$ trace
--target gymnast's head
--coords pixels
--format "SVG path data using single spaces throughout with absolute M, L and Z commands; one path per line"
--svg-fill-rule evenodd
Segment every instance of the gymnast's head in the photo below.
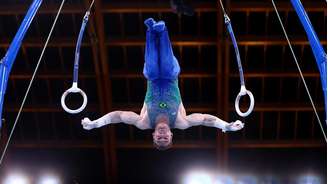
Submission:
M 156 118 L 156 124 L 155 129 L 152 135 L 153 135 L 153 142 L 155 147 L 160 150 L 165 150 L 171 147 L 172 143 L 172 139 L 173 135 L 170 129 L 169 122 L 169 120 L 167 116 L 166 116 L 161 115 Z

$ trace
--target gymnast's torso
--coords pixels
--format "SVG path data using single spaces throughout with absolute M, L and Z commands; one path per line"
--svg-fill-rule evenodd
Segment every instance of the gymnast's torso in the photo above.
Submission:
M 147 90 L 144 103 L 146 107 L 146 111 L 149 121 L 150 128 L 154 128 L 156 124 L 156 118 L 162 115 L 166 116 L 169 120 L 169 127 L 174 128 L 181 103 L 181 99 L 180 92 L 178 86 L 178 79 L 156 79 L 158 80 L 147 81 Z

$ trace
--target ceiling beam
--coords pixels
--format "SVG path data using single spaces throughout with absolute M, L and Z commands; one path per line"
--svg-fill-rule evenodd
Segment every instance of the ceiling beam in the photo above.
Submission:
M 59 37 L 61 38 L 55 37 L 57 38 L 53 38 L 48 44 L 48 47 L 75 47 L 76 45 L 76 38 L 74 37 Z M 22 46 L 27 47 L 42 47 L 44 44 L 44 42 L 42 38 L 40 37 L 29 37 L 23 40 Z M 0 43 L 0 47 L 9 47 L 11 40 L 7 38 L 1 38 Z M 89 42 L 84 41 L 81 43 L 81 47 L 87 46 L 91 46 L 91 43 Z
M 238 39 L 238 45 L 243 46 L 250 46 L 273 45 L 288 45 L 287 41 L 281 36 L 269 36 L 271 37 L 254 35 L 248 34 L 250 35 L 237 35 Z M 216 37 L 197 37 L 197 38 L 185 36 L 172 36 L 172 44 L 175 46 L 217 46 Z M 144 37 L 128 37 L 124 39 L 118 38 L 104 39 L 104 46 L 144 46 L 145 42 Z M 75 47 L 76 43 L 74 38 L 54 38 L 50 43 L 49 41 L 48 47 Z M 34 38 L 26 38 L 22 45 L 25 47 L 42 47 L 44 43 L 40 38 Z M 310 45 L 306 37 L 298 37 L 291 37 L 290 40 L 293 45 Z M 0 39 L 0 47 L 6 48 L 9 47 L 11 40 L 7 39 Z M 82 42 L 81 46 L 86 47 L 90 47 L 92 43 L 88 42 Z M 328 44 L 324 36 L 320 36 L 321 44 Z M 232 42 L 228 41 L 231 46 Z
M 215 148 L 215 142 L 203 141 L 180 141 L 176 140 L 178 141 L 173 141 L 173 145 L 172 148 L 175 149 L 202 149 Z M 117 146 L 117 148 L 122 149 L 141 149 L 139 148 L 146 149 L 154 149 L 154 146 L 152 141 L 151 140 L 149 141 L 118 141 Z
M 140 12 L 145 13 L 153 13 L 162 12 L 160 13 L 168 12 L 172 12 L 172 10 L 168 3 L 163 4 L 145 3 L 109 3 L 104 5 L 102 12 L 107 13 L 136 13 Z M 261 12 L 274 11 L 270 2 L 266 1 L 257 1 L 245 2 L 231 2 L 230 8 L 230 12 Z M 217 9 L 217 3 L 195 3 L 190 5 L 195 9 L 196 12 L 221 12 L 221 9 Z M 325 11 L 323 7 L 325 7 L 325 2 L 304 2 L 304 6 L 308 12 L 316 12 Z M 281 11 L 293 11 L 291 4 L 287 2 L 277 2 L 277 8 Z
M 35 112 L 40 113 L 48 113 L 52 112 L 57 113 L 64 112 L 64 110 L 58 104 L 57 106 L 53 105 L 36 105 L 30 106 L 26 105 L 22 110 L 22 112 L 27 112 L 31 113 Z M 18 104 L 12 105 L 14 104 L 8 104 L 8 102 L 5 106 L 5 111 L 8 112 L 18 112 L 19 108 Z M 88 112 L 95 112 L 99 111 L 99 105 L 97 104 L 88 104 L 85 110 L 83 111 Z
M 228 147 L 236 149 L 237 148 L 244 148 L 242 149 L 250 148 L 254 149 L 255 148 L 259 148 L 257 149 L 264 148 L 324 148 L 326 145 L 324 141 L 317 140 L 309 141 L 298 140 L 294 140 L 286 141 L 278 140 L 276 141 L 229 141 Z M 172 148 L 175 149 L 205 149 L 216 148 L 216 144 L 213 140 L 213 142 L 209 141 L 200 141 L 195 140 L 195 141 L 175 141 Z M 136 148 L 143 149 L 153 149 L 153 145 L 151 141 L 130 141 L 122 142 L 124 141 L 119 141 L 117 147 L 123 149 L 138 149 Z
M 73 148 L 71 149 L 77 148 L 103 149 L 103 144 L 90 141 L 82 141 L 74 140 L 70 141 L 66 140 L 60 141 L 56 140 L 40 141 L 29 141 L 26 140 L 22 141 L 13 141 L 12 145 L 11 146 L 15 148 L 22 148 L 49 149 L 68 149 Z
M 244 73 L 244 77 L 247 78 L 292 78 L 299 77 L 299 73 L 297 72 L 278 72 L 280 71 L 275 72 L 254 71 L 250 72 Z M 188 78 L 215 78 L 217 74 L 213 74 L 208 72 L 198 72 L 184 71 L 178 76 L 183 79 Z M 138 72 L 134 72 L 122 70 L 120 71 L 115 71 L 111 72 L 110 76 L 113 78 L 144 78 L 143 74 L 142 74 Z M 305 77 L 318 77 L 321 75 L 317 72 L 304 72 L 303 75 Z M 239 77 L 239 73 L 232 73 L 230 72 L 229 76 L 232 77 Z
M 55 73 L 57 74 L 51 73 L 43 74 L 39 74 L 34 78 L 39 79 L 50 79 L 54 80 L 59 79 L 70 79 L 72 78 L 72 74 L 58 74 L 59 72 Z M 14 73 L 10 75 L 9 79 L 18 80 L 29 80 L 31 77 L 32 76 L 31 73 Z M 94 79 L 98 76 L 96 75 L 92 74 L 79 74 L 79 79 Z M 64 81 L 63 82 L 64 84 Z
M 103 96 L 99 98 L 103 104 L 105 112 L 106 113 L 112 109 L 112 96 L 111 83 L 109 73 L 109 69 L 110 65 L 109 62 L 109 58 L 107 50 L 105 43 L 105 33 L 104 20 L 104 16 L 101 9 L 103 5 L 101 0 L 95 0 L 95 14 L 94 19 L 95 21 L 99 47 L 100 57 L 101 74 L 103 90 Z M 116 152 L 116 143 L 115 130 L 113 126 L 108 126 L 105 128 L 103 128 L 104 153 L 104 157 L 106 182 L 108 184 L 116 184 L 117 182 L 118 174 Z
M 140 72 L 134 72 L 123 70 L 119 71 L 115 71 L 111 72 L 110 76 L 113 78 L 144 78 L 143 74 Z M 193 72 L 189 71 L 191 72 L 182 72 L 179 76 L 179 78 L 212 78 L 216 77 L 216 74 L 214 74 L 203 72 L 196 72 L 198 73 Z
M 231 11 L 236 12 L 273 12 L 274 10 L 272 5 L 271 2 L 267 1 L 246 1 L 248 2 L 242 1 L 244 2 L 231 2 Z M 307 2 L 303 2 L 303 4 L 307 12 L 324 12 L 325 10 L 324 6 L 326 6 L 324 2 L 317 2 L 305 1 Z M 290 2 L 276 2 L 277 9 L 280 11 L 294 11 L 294 10 Z
M 250 72 L 244 73 L 244 77 L 247 78 L 266 78 L 264 77 L 271 78 L 291 78 L 300 77 L 300 74 L 297 72 L 278 72 L 280 71 L 274 72 L 269 72 L 261 71 L 257 72 L 254 71 Z M 302 73 L 304 77 L 320 77 L 320 76 L 319 72 L 304 72 Z M 239 77 L 239 73 L 232 73 L 231 72 L 230 77 Z
M 216 45 L 215 37 L 200 38 L 198 37 L 182 37 L 172 36 L 171 39 L 173 45 L 176 46 L 193 46 L 212 45 Z M 137 38 L 120 39 L 116 38 L 107 39 L 106 41 L 106 45 L 109 46 L 144 46 L 145 44 L 145 39 L 142 37 Z
M 254 109 L 255 112 L 280 112 L 280 111 L 285 112 L 292 111 L 290 112 L 301 111 L 313 111 L 311 104 L 305 103 L 256 103 Z M 201 103 L 203 104 L 184 104 L 185 107 L 187 112 L 216 112 L 216 104 L 207 104 Z M 126 110 L 130 110 L 135 112 L 139 112 L 142 104 L 135 104 L 129 103 L 129 105 L 117 104 L 113 104 L 113 108 L 115 109 Z M 322 111 L 324 110 L 324 105 L 322 104 L 317 104 L 317 110 Z M 228 106 L 230 112 L 235 111 L 234 106 L 235 105 L 231 103 Z M 243 111 L 247 109 L 241 107 L 240 109 Z
M 276 141 L 265 141 L 261 140 L 263 141 L 237 141 L 233 142 L 230 144 L 230 148 L 241 148 L 246 149 L 253 148 L 251 149 L 260 148 L 324 148 L 326 144 L 325 143 L 324 141 L 316 140 L 311 141 L 307 140 L 301 141 L 303 140 L 296 140 L 284 141 L 280 140 Z
M 298 78 L 300 73 L 296 72 L 269 72 L 257 71 L 259 72 L 251 71 L 253 72 L 248 72 L 244 74 L 245 79 L 246 78 Z M 110 73 L 110 77 L 113 78 L 124 78 L 131 79 L 140 78 L 144 78 L 143 74 L 136 72 L 122 70 L 120 71 L 114 71 Z M 200 78 L 215 78 L 216 74 L 209 73 L 205 72 L 197 72 L 197 73 L 189 71 L 185 71 L 179 75 L 179 78 L 187 79 Z M 37 79 L 48 79 L 52 80 L 63 79 L 68 79 L 72 78 L 72 74 L 58 74 L 59 72 L 55 73 L 45 74 L 38 74 Z M 30 73 L 12 73 L 9 78 L 13 80 L 28 80 L 32 77 Z M 80 74 L 78 79 L 93 79 L 97 78 L 97 73 L 96 75 L 92 74 Z M 303 76 L 311 78 L 312 77 L 320 77 L 320 74 L 317 72 L 303 72 Z M 237 78 L 239 77 L 239 73 L 230 73 L 229 76 L 232 77 Z
M 286 112 L 291 111 L 289 112 L 302 111 L 311 111 L 313 110 L 311 105 L 307 103 L 257 103 L 254 108 L 254 112 Z M 32 106 L 27 106 L 23 108 L 23 112 L 64 112 L 59 106 L 49 105 L 34 105 Z M 216 109 L 216 104 L 183 104 L 186 108 L 187 112 L 216 112 L 217 108 Z M 139 112 L 143 103 L 137 104 L 130 103 L 127 105 L 117 103 L 113 103 L 112 106 L 113 109 L 126 110 L 130 111 Z M 10 112 L 17 112 L 19 109 L 18 105 L 8 104 L 5 107 L 5 111 Z M 89 104 L 85 111 L 92 112 L 96 112 L 99 108 L 99 104 Z M 317 104 L 317 110 L 322 111 L 324 110 L 324 104 Z M 229 106 L 229 111 L 235 111 L 234 104 L 230 103 Z M 246 110 L 245 108 L 241 107 L 241 111 Z
M 108 110 L 107 101 L 106 102 L 107 97 L 108 85 L 107 80 L 104 80 L 104 77 L 108 77 L 106 72 L 103 72 L 104 63 L 108 61 L 106 56 L 107 52 L 104 46 L 104 34 L 103 29 L 104 29 L 102 21 L 102 14 L 100 14 L 101 1 L 96 1 L 95 6 L 95 14 L 91 17 L 89 21 L 91 25 L 89 27 L 89 37 L 94 39 L 90 42 L 94 44 L 90 45 L 92 46 L 93 62 L 95 67 L 96 81 L 97 83 L 98 101 L 100 108 L 100 115 L 107 113 Z M 102 129 L 102 136 L 104 144 L 101 145 L 104 155 L 104 163 L 106 183 L 116 183 L 110 177 L 116 177 L 116 167 L 114 159 L 115 159 L 115 154 L 111 153 L 110 142 L 108 135 L 108 127 Z M 85 0 L 85 4 L 88 4 L 87 0 Z
M 230 141 L 229 148 L 236 149 L 245 149 L 268 148 L 323 148 L 327 146 L 323 140 L 273 140 L 275 141 L 269 140 L 267 141 Z M 89 141 L 70 141 L 66 140 L 62 141 L 54 140 L 55 141 L 48 140 L 50 141 L 41 141 L 37 142 L 33 141 L 25 141 L 23 142 L 19 141 L 15 141 L 12 143 L 12 147 L 17 148 L 45 149 L 47 148 L 56 149 L 66 149 L 70 148 L 74 149 L 83 148 L 97 149 L 101 149 L 103 145 L 100 143 Z M 201 141 L 197 140 L 189 141 L 180 141 L 178 140 L 174 142 L 172 149 L 213 149 L 216 147 L 216 143 L 213 141 Z M 117 149 L 154 149 L 152 141 L 117 141 Z
M 130 3 L 123 3 L 105 3 L 99 8 L 101 13 L 140 13 L 138 12 L 147 13 L 155 13 L 159 12 L 163 13 L 168 12 L 173 12 L 169 4 L 170 3 Z M 270 2 L 268 1 L 249 1 L 247 2 L 232 2 L 230 7 L 230 11 L 235 12 L 261 12 L 274 11 Z M 25 14 L 30 4 L 24 4 L 20 5 L 0 5 L 0 15 L 13 15 L 13 11 L 16 14 Z M 190 5 L 195 9 L 196 12 L 211 12 L 222 11 L 217 9 L 217 3 L 194 3 Z M 80 4 L 67 4 L 63 7 L 62 14 L 83 14 L 86 8 Z M 306 11 L 311 12 L 321 12 L 325 11 L 325 6 L 326 6 L 324 2 L 314 2 L 308 1 L 303 3 Z M 46 6 L 42 6 L 38 12 L 38 14 L 52 14 L 57 12 L 57 8 L 56 4 L 50 4 Z M 292 5 L 288 2 L 277 2 L 277 8 L 281 11 L 293 11 Z
M 254 35 L 251 34 L 247 35 L 237 35 L 238 41 L 238 45 L 242 46 L 247 45 L 255 46 L 260 45 L 288 45 L 288 44 L 285 38 L 281 36 L 273 36 L 267 37 L 269 36 Z M 172 36 L 172 44 L 175 46 L 211 46 L 215 46 L 217 43 L 215 37 L 202 38 L 198 37 L 197 38 L 191 37 L 182 37 Z M 108 46 L 142 46 L 146 43 L 143 38 L 128 38 L 124 39 L 114 38 L 110 38 L 112 39 L 107 39 L 106 44 Z M 289 39 L 293 45 L 310 45 L 306 37 L 293 36 Z M 319 36 L 320 41 L 321 39 L 321 44 L 327 44 L 327 42 L 324 35 Z M 229 39 L 228 42 L 231 46 L 232 44 Z
M 227 87 L 229 79 L 226 74 L 227 66 L 229 62 L 227 64 L 227 54 L 226 56 L 227 48 L 227 37 L 221 36 L 225 34 L 224 22 L 224 18 L 221 12 L 220 7 L 216 5 L 215 7 L 217 11 L 216 13 L 217 21 L 216 26 L 217 24 L 217 31 L 218 31 L 216 39 L 217 49 L 217 69 L 216 67 L 217 73 L 216 79 L 217 85 L 217 96 L 216 115 L 223 119 L 227 119 L 228 115 L 228 110 L 226 107 L 228 100 L 225 95 L 229 95 L 227 92 L 228 88 Z M 229 141 L 227 135 L 221 131 L 217 129 L 216 144 L 216 156 L 218 160 L 217 164 L 217 168 L 220 170 L 226 171 L 228 164 L 228 147 Z M 203 111 L 199 111 L 200 113 Z M 223 1 L 226 2 L 228 1 Z

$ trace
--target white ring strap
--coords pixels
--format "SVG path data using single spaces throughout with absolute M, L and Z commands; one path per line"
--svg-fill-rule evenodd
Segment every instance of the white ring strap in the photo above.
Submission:
M 78 113 L 82 111 L 83 111 L 87 104 L 87 96 L 84 91 L 79 88 L 78 87 L 76 82 L 74 82 L 71 88 L 70 88 L 64 92 L 61 98 L 61 104 L 64 110 L 69 113 L 74 114 Z M 77 109 L 73 109 L 75 110 L 70 109 L 66 106 L 65 101 L 66 98 L 69 93 L 80 93 L 82 95 L 83 99 L 83 104 Z
M 235 107 L 236 111 L 240 116 L 245 117 L 249 115 L 253 110 L 254 106 L 254 98 L 252 93 L 248 90 L 246 88 L 244 85 L 242 85 L 240 91 L 237 96 L 235 100 Z M 241 112 L 241 111 L 239 107 L 239 102 L 241 97 L 247 95 L 248 95 L 250 99 L 250 105 L 247 111 L 245 112 Z

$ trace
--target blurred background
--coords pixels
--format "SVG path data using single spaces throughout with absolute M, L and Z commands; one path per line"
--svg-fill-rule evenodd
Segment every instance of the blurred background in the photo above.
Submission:
M 170 0 L 96 0 L 84 37 L 80 57 L 79 86 L 88 94 L 88 107 L 81 114 L 71 115 L 63 111 L 60 104 L 60 98 L 63 92 L 71 86 L 75 47 L 83 16 L 91 0 L 66 0 L 63 11 L 59 18 L 30 94 L 4 161 L 0 168 L 0 183 L 11 184 L 39 183 L 42 177 L 49 176 L 42 184 L 115 184 L 138 183 L 175 184 L 247 183 L 251 184 L 326 183 L 327 168 L 326 145 L 304 87 L 270 0 L 223 0 L 224 5 L 231 19 L 240 51 L 247 88 L 253 92 L 256 102 L 254 112 L 246 118 L 239 117 L 234 110 L 234 100 L 240 89 L 239 76 L 234 51 L 225 27 L 221 9 L 214 0 L 185 0 L 184 3 L 194 9 L 194 15 L 188 16 L 173 12 Z M 174 129 L 174 147 L 165 151 L 159 151 L 152 147 L 151 130 L 141 131 L 132 126 L 119 124 L 89 131 L 83 130 L 80 122 L 83 117 L 94 119 L 112 110 L 129 110 L 140 112 L 146 90 L 146 81 L 142 75 L 145 34 L 144 20 L 149 17 L 166 22 L 175 52 L 182 68 L 179 85 L 183 101 L 188 113 L 196 112 L 213 114 L 229 122 L 239 119 L 246 123 L 243 131 L 223 133 L 215 128 L 195 127 L 183 131 Z M 3 113 L 5 127 L 1 129 L 0 150 L 2 150 L 16 116 L 33 71 L 61 0 L 44 0 L 25 38 L 10 75 Z M 291 40 L 321 120 L 325 125 L 324 102 L 319 72 L 303 28 L 289 1 L 277 0 L 277 6 Z M 3 57 L 32 0 L 0 0 L 0 56 Z M 327 23 L 327 8 L 324 0 L 302 0 L 304 6 L 324 48 L 326 48 Z M 66 100 L 71 107 L 77 107 L 83 102 L 80 96 L 72 96 Z M 248 99 L 244 99 L 243 107 L 247 108 Z

